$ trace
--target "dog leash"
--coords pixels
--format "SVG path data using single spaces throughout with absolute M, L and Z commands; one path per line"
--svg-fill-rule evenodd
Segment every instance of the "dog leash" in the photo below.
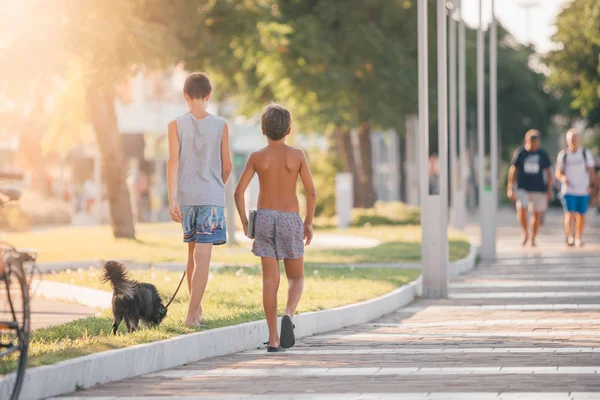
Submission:
M 186 270 L 184 270 L 184 271 L 181 278 L 179 283 L 174 293 L 169 301 L 165 307 L 167 310 L 168 308 L 176 296 L 179 290 L 186 275 Z

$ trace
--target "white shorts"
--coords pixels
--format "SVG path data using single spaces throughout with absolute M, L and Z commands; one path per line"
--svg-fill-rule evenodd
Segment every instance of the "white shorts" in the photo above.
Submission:
M 548 198 L 546 192 L 528 192 L 522 189 L 518 189 L 515 193 L 516 198 L 517 202 L 517 208 L 527 208 L 531 211 L 539 213 L 545 212 L 548 206 Z

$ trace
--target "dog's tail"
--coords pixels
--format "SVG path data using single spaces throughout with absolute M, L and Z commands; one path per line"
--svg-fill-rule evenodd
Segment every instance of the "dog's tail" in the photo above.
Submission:
M 110 282 L 114 290 L 115 294 L 124 296 L 128 298 L 133 298 L 137 282 L 130 279 L 129 274 L 125 266 L 121 263 L 117 261 L 108 261 L 102 262 L 103 270 L 101 280 L 105 283 Z

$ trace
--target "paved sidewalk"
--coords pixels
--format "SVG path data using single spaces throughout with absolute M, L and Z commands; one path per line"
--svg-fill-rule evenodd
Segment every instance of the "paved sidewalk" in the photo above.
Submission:
M 451 283 L 450 298 L 442 300 L 421 299 L 376 321 L 305 339 L 285 354 L 267 354 L 264 349 L 210 359 L 141 377 L 104 385 L 71 395 L 83 399 L 159 398 L 164 399 L 219 398 L 302 399 L 493 399 L 600 399 L 600 250 L 596 250 L 600 240 L 600 225 L 596 218 L 588 234 L 588 250 L 580 252 L 564 248 L 555 215 L 550 215 L 538 249 L 520 249 L 518 231 L 514 226 L 503 227 L 498 262 L 482 264 L 471 273 Z

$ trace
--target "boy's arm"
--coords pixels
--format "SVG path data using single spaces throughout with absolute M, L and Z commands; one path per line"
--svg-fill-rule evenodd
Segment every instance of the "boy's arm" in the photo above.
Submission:
M 232 171 L 233 166 L 232 165 L 231 155 L 229 143 L 229 132 L 227 123 L 224 124 L 221 145 L 221 149 L 222 171 L 222 177 L 223 183 L 226 183 Z
M 305 189 L 306 201 L 306 216 L 304 221 L 305 229 L 304 227 L 305 233 L 306 245 L 309 245 L 312 240 L 313 234 L 312 225 L 316 207 L 317 194 L 316 190 L 305 153 L 301 150 L 301 164 L 299 174 Z
M 249 157 L 247 161 L 246 165 L 241 175 L 235 191 L 235 201 L 238 212 L 244 229 L 244 232 L 247 236 L 248 224 L 248 220 L 245 209 L 245 204 L 244 195 L 247 188 L 255 173 L 254 160 L 254 152 Z
M 168 126 L 168 141 L 169 155 L 167 165 L 167 175 L 168 197 L 170 214 L 173 221 L 180 223 L 183 217 L 176 199 L 176 191 L 179 162 L 179 140 L 177 130 L 177 125 L 176 121 L 171 121 Z

